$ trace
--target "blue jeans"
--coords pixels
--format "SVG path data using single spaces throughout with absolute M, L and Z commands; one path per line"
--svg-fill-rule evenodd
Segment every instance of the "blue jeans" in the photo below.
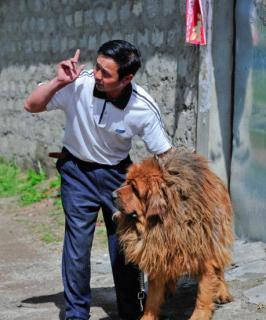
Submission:
M 66 219 L 62 264 L 62 272 L 64 291 L 66 318 L 73 317 L 77 317 L 85 320 L 89 319 L 90 314 L 91 296 L 90 280 L 91 274 L 90 260 L 92 243 L 98 212 L 101 206 L 107 231 L 108 241 L 108 246 L 116 292 L 119 317 L 127 319 L 136 319 L 140 314 L 140 306 L 137 297 L 140 287 L 138 280 L 139 271 L 136 267 L 130 264 L 125 264 L 125 260 L 123 254 L 119 248 L 116 233 L 116 228 L 115 224 L 112 220 L 112 215 L 115 210 L 112 199 L 112 192 L 120 186 L 124 181 L 127 166 L 131 163 L 125 161 L 115 166 L 105 166 L 94 164 L 85 164 L 72 156 L 65 160 L 58 160 L 57 164 L 57 168 L 61 176 L 61 196 Z

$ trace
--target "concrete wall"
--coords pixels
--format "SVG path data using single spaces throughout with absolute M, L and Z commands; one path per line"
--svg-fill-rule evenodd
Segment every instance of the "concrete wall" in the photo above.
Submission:
M 0 138 L 0 156 L 9 159 L 15 158 L 20 166 L 31 166 L 39 161 L 46 168 L 53 167 L 53 161 L 48 159 L 47 152 L 60 150 L 64 124 L 63 113 L 56 112 L 32 115 L 23 111 L 23 101 L 27 94 L 40 82 L 54 76 L 57 62 L 72 56 L 77 48 L 81 48 L 81 63 L 86 63 L 90 69 L 95 59 L 95 52 L 102 43 L 110 39 L 125 39 L 139 47 L 143 56 L 143 67 L 135 79 L 155 98 L 161 109 L 168 134 L 175 145 L 183 144 L 194 148 L 196 141 L 196 124 L 198 85 L 198 47 L 185 45 L 185 1 L 173 0 L 81 0 L 77 1 L 67 0 L 1 0 L 0 5 Z M 143 144 L 137 140 L 134 144 L 133 158 L 144 157 Z
M 233 101 L 232 97 L 233 93 L 234 43 L 234 1 L 212 0 L 206 0 L 208 13 L 208 44 L 200 48 L 199 69 L 198 111 L 197 118 L 197 151 L 205 156 L 210 160 L 210 164 L 214 171 L 221 177 L 223 181 L 229 184 L 230 180 L 231 149 L 232 139 L 232 127 Z

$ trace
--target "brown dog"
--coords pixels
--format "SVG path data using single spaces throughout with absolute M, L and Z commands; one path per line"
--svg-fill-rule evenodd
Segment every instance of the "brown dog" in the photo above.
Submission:
M 160 307 L 164 300 L 164 296 L 167 290 L 174 291 L 176 280 L 185 275 L 199 276 L 199 282 L 196 306 L 190 320 L 207 320 L 211 318 L 214 307 L 214 302 L 224 303 L 232 300 L 224 279 L 224 269 L 230 263 L 233 238 L 232 221 L 232 209 L 227 189 L 219 178 L 208 168 L 207 161 L 200 156 L 184 150 L 173 152 L 162 161 L 152 158 L 133 165 L 129 169 L 125 183 L 122 187 L 117 190 L 117 202 L 121 213 L 117 217 L 119 238 L 127 260 L 138 265 L 142 271 L 148 274 L 148 293 L 144 313 L 142 319 L 153 320 L 158 318 Z

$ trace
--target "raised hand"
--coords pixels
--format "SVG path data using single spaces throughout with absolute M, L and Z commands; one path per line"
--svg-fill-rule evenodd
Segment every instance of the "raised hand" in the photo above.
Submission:
M 80 55 L 80 51 L 78 48 L 73 58 L 66 60 L 60 62 L 57 67 L 57 80 L 63 84 L 67 84 L 74 81 L 79 75 L 83 69 L 84 69 L 85 65 L 82 65 L 78 66 L 78 63 Z

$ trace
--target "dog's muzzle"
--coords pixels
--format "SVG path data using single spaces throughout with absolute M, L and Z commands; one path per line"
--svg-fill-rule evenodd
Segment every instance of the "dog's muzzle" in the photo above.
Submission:
M 121 216 L 121 212 L 119 211 L 115 211 L 112 216 L 113 223 L 114 221 L 116 224 Z
M 117 191 L 113 191 L 112 196 L 115 209 L 117 209 L 117 212 L 116 210 L 112 217 L 112 220 L 116 222 L 119 217 L 121 214 L 121 212 L 119 208 L 118 200 L 118 196 Z M 126 217 L 131 218 L 129 219 L 135 220 L 137 219 L 137 215 L 136 211 L 132 211 L 132 212 L 126 214 Z

